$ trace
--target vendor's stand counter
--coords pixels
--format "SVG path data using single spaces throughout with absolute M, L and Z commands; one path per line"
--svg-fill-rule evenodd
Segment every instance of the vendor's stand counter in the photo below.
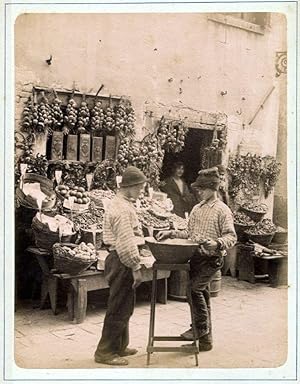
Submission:
M 87 299 L 87 293 L 90 291 L 105 289 L 109 287 L 102 271 L 96 270 L 89 270 L 73 276 L 68 274 L 61 273 L 57 273 L 49 268 L 49 258 L 51 258 L 51 252 L 43 249 L 32 246 L 30 246 L 25 250 L 29 253 L 35 256 L 42 270 L 43 276 L 40 309 L 44 308 L 48 295 L 50 298 L 51 309 L 56 316 L 57 312 L 57 297 L 58 281 L 61 280 L 67 283 L 67 290 L 68 298 L 67 303 L 69 318 L 72 322 L 74 319 L 76 323 L 82 323 L 86 317 Z M 167 280 L 170 275 L 170 271 L 159 271 L 157 278 L 158 280 L 158 294 L 157 299 L 159 303 L 166 304 L 167 302 Z M 143 266 L 142 270 L 143 282 L 152 281 L 153 275 L 152 269 L 147 269 Z

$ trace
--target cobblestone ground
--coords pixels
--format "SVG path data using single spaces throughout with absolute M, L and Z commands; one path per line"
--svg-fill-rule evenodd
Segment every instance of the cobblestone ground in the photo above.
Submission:
M 222 289 L 218 297 L 212 299 L 212 306 L 214 330 L 214 347 L 212 351 L 200 353 L 200 368 L 236 368 L 276 367 L 285 363 L 287 350 L 287 290 L 283 288 L 271 288 L 266 284 L 258 283 L 254 285 L 228 277 L 222 277 Z M 89 297 L 87 316 L 85 322 L 81 324 L 70 323 L 67 312 L 63 307 L 58 315 L 54 316 L 50 310 L 32 309 L 31 303 L 24 303 L 16 309 L 15 317 L 15 361 L 20 368 L 107 368 L 107 366 L 96 364 L 93 359 L 93 354 L 100 336 L 105 312 L 104 306 L 94 297 Z M 146 349 L 149 321 L 149 302 L 145 300 L 138 300 L 135 311 L 130 323 L 131 346 L 138 349 L 138 354 L 129 358 L 130 363 L 129 367 L 146 367 Z M 178 335 L 189 326 L 189 311 L 186 303 L 170 300 L 167 305 L 157 304 L 156 335 L 162 334 Z M 186 354 L 173 352 L 174 353 L 154 353 L 151 357 L 151 367 L 160 368 L 171 367 L 194 368 L 194 356 Z

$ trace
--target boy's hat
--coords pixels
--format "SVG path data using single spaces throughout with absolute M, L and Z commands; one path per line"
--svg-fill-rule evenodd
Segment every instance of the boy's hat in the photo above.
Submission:
M 220 178 L 219 174 L 218 169 L 217 167 L 202 170 L 197 174 L 199 175 L 196 180 L 191 186 L 194 188 L 200 188 L 198 187 L 204 188 L 208 188 L 214 190 L 218 190 L 220 183 Z
M 143 172 L 136 167 L 132 166 L 128 166 L 125 170 L 122 176 L 122 182 L 120 183 L 120 187 L 128 187 L 133 186 L 147 182 L 147 179 Z

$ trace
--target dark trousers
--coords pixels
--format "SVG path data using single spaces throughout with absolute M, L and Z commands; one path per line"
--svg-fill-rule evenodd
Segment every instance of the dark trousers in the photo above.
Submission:
M 129 343 L 129 320 L 134 311 L 135 299 L 135 292 L 132 287 L 133 281 L 132 270 L 121 263 L 117 253 L 114 251 L 107 256 L 105 263 L 105 269 L 104 273 L 106 278 L 107 278 L 110 289 L 108 304 L 102 331 L 102 335 L 95 352 L 95 356 L 105 358 L 109 358 L 115 354 L 119 354 L 125 350 Z
M 196 328 L 200 331 L 209 331 L 209 335 L 204 339 L 209 342 L 212 342 L 212 331 L 211 312 L 210 297 L 209 284 L 216 272 L 222 268 L 223 264 L 223 256 L 208 256 L 197 252 L 190 260 L 190 280 L 195 321 Z

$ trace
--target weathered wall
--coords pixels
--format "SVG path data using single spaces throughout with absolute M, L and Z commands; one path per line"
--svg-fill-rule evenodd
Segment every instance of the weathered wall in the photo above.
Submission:
M 277 146 L 278 108 L 278 86 L 275 77 L 275 52 L 282 49 L 285 26 L 285 17 L 279 14 L 271 14 L 271 24 L 262 35 L 211 21 L 206 14 L 23 14 L 17 19 L 15 27 L 16 37 L 16 120 L 20 118 L 22 102 L 17 96 L 26 96 L 23 90 L 30 90 L 32 84 L 71 89 L 74 81 L 81 91 L 96 91 L 103 82 L 105 86 L 103 93 L 108 94 L 129 95 L 136 110 L 137 118 L 137 135 L 142 138 L 145 121 L 145 110 L 149 104 L 163 105 L 167 112 L 171 105 L 185 105 L 197 110 L 225 113 L 228 117 L 228 150 L 233 153 L 242 140 L 242 150 L 275 155 Z M 265 95 L 274 83 L 276 88 L 251 126 L 247 125 Z M 44 60 L 53 55 L 52 65 L 48 66 Z M 221 96 L 222 90 L 227 95 Z

